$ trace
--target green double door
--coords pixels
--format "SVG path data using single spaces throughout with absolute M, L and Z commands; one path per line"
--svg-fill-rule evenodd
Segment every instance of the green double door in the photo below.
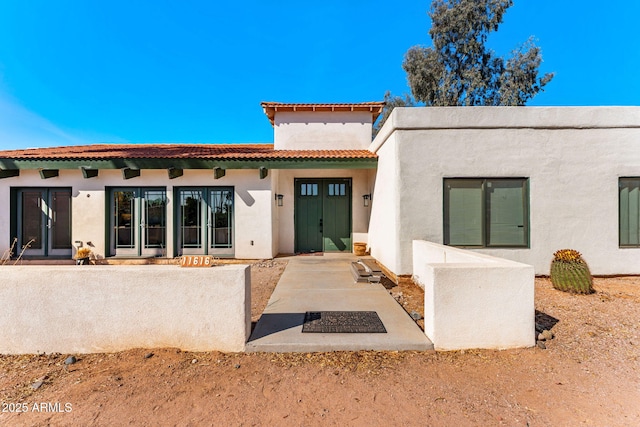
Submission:
M 295 251 L 299 253 L 335 251 L 351 252 L 351 179 L 295 179 Z

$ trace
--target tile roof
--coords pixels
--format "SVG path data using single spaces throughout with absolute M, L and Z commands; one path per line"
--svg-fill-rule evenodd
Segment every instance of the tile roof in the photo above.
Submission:
M 274 144 L 129 144 L 95 144 L 97 145 L 55 147 L 0 151 L 0 159 L 25 160 L 100 160 L 129 158 L 134 159 L 195 159 L 218 160 L 266 160 L 347 159 L 376 159 L 377 155 L 367 150 L 274 150 Z
M 357 111 L 367 111 L 372 113 L 372 124 L 377 119 L 386 102 L 343 103 L 289 103 L 267 102 L 262 102 L 261 104 L 272 125 L 274 124 L 274 119 L 276 111 L 329 111 L 327 112 L 342 111 L 350 112 Z

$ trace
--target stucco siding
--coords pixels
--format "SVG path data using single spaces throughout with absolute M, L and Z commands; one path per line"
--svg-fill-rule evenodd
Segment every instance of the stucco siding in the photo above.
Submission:
M 280 170 L 271 170 L 269 178 L 272 191 L 272 201 L 273 207 L 271 211 L 271 244 L 272 242 L 271 248 L 272 256 L 276 256 L 279 251 L 279 240 L 280 234 L 279 230 L 280 226 L 279 223 L 280 219 L 276 196 L 278 194 L 280 194 L 278 185 Z
M 443 243 L 443 179 L 457 177 L 497 178 L 520 177 L 529 178 L 530 234 L 530 249 L 475 249 L 481 252 L 534 265 L 537 274 L 548 274 L 553 251 L 563 248 L 572 248 L 582 252 L 594 274 L 640 274 L 640 249 L 618 247 L 618 178 L 622 176 L 640 176 L 640 108 L 588 108 L 514 109 L 510 108 L 472 109 L 429 108 L 397 109 L 392 116 L 395 129 L 377 152 L 380 156 L 377 182 L 392 179 L 391 174 L 396 174 L 401 193 L 398 199 L 399 231 L 395 239 L 399 247 L 398 258 L 390 263 L 396 266 L 395 274 L 411 274 L 411 239 L 422 239 Z M 398 159 L 398 170 L 394 171 L 383 166 L 394 154 Z M 389 143 L 396 146 L 395 152 L 384 148 Z M 373 247 L 373 253 L 384 252 L 384 248 Z M 377 185 L 374 199 L 379 199 Z
M 120 170 L 101 170 L 97 178 L 83 179 L 80 170 L 60 170 L 58 177 L 42 180 L 37 170 L 23 170 L 19 177 L 4 179 L 0 191 L 0 196 L 6 213 L 0 216 L 0 251 L 4 252 L 10 245 L 12 238 L 9 225 L 10 188 L 41 187 L 67 187 L 72 189 L 72 243 L 76 241 L 91 242 L 93 251 L 99 258 L 109 254 L 105 238 L 107 200 L 108 195 L 106 189 L 114 187 L 154 187 L 165 188 L 167 193 L 167 242 L 166 253 L 170 258 L 176 251 L 173 240 L 174 232 L 174 207 L 173 192 L 175 187 L 205 187 L 226 186 L 234 188 L 234 256 L 243 259 L 270 258 L 274 256 L 273 233 L 273 193 L 271 189 L 271 178 L 259 179 L 258 170 L 228 170 L 225 176 L 215 180 L 211 170 L 185 170 L 183 176 L 176 179 L 169 179 L 166 170 L 142 170 L 140 177 L 124 180 Z
M 377 153 L 379 157 L 372 202 L 369 232 L 369 245 L 371 249 L 371 255 L 393 272 L 398 272 L 401 268 L 399 262 L 402 258 L 398 255 L 400 230 L 399 218 L 400 212 L 400 193 L 399 160 L 397 156 L 397 148 L 396 135 L 391 135 Z
M 274 123 L 274 146 L 276 150 L 288 150 L 357 149 L 366 149 L 371 142 L 372 128 L 372 116 L 370 112 L 277 112 Z

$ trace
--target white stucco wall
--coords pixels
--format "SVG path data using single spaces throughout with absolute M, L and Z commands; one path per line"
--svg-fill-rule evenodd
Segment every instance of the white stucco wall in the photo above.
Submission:
M 581 251 L 594 274 L 640 274 L 640 249 L 618 248 L 618 177 L 640 176 L 640 107 L 505 107 L 431 108 L 396 108 L 370 149 L 380 155 L 371 230 L 372 253 L 397 274 L 412 274 L 412 239 L 421 239 L 443 243 L 443 178 L 464 177 L 491 178 L 522 177 L 529 178 L 530 202 L 530 249 L 480 249 L 476 251 L 533 265 L 537 274 L 548 274 L 553 251 L 563 248 L 572 248 Z M 397 234 L 383 232 L 387 221 L 381 221 L 376 211 L 379 202 L 387 206 L 396 205 Z M 381 189 L 379 183 L 393 181 L 397 183 L 390 189 Z M 387 248 L 397 246 L 395 253 Z M 394 195 L 393 188 L 401 193 Z
M 412 246 L 413 258 L 413 278 L 425 290 L 424 301 L 424 311 L 425 333 L 433 343 L 436 350 L 456 350 L 474 348 L 503 349 L 534 346 L 535 342 L 534 272 L 532 266 L 478 253 L 424 241 L 414 241 Z
M 11 236 L 10 227 L 10 187 L 6 185 L 0 185 L 0 257 L 6 251 L 7 251 L 10 246 L 14 236 Z
M 280 225 L 280 210 L 278 209 L 276 195 L 279 194 L 279 180 L 280 170 L 270 170 L 269 173 L 270 184 L 272 191 L 271 204 L 272 202 L 271 219 L 271 239 L 272 245 L 271 249 L 273 256 L 277 255 L 279 253 Z
M 276 207 L 279 220 L 279 254 L 292 254 L 295 249 L 294 205 L 295 193 L 294 183 L 296 178 L 352 178 L 352 242 L 367 242 L 368 236 L 370 207 L 364 207 L 362 195 L 372 193 L 372 186 L 369 169 L 328 169 L 324 170 L 306 169 L 292 169 L 290 170 L 280 170 L 278 175 L 277 192 L 284 195 L 283 207 Z
M 3 280 L 0 284 L 0 301 L 4 302 L 0 314 L 0 354 L 17 354 L 46 352 L 73 353 L 113 352 L 134 348 L 176 347 L 189 351 L 243 351 L 251 329 L 250 267 L 246 265 L 230 265 L 207 268 L 186 268 L 154 265 L 146 266 L 1 266 Z
M 401 270 L 398 241 L 399 243 L 400 219 L 399 199 L 401 192 L 399 186 L 398 163 L 396 152 L 397 146 L 394 135 L 390 135 L 386 142 L 378 151 L 378 166 L 374 184 L 369 231 L 369 246 L 371 250 L 371 255 L 393 272 L 397 272 Z
M 283 112 L 276 113 L 274 121 L 274 146 L 276 150 L 366 149 L 371 142 L 372 128 L 372 113 L 368 112 Z
M 271 170 L 268 177 L 261 181 L 257 170 L 227 170 L 226 175 L 219 179 L 215 179 L 211 170 L 185 170 L 183 176 L 175 179 L 169 179 L 166 170 L 151 170 L 143 169 L 140 177 L 124 180 L 120 170 L 100 170 L 98 178 L 84 179 L 80 170 L 61 170 L 58 177 L 42 180 L 37 170 L 23 170 L 18 177 L 3 179 L 0 188 L 0 199 L 3 212 L 0 216 L 0 253 L 5 251 L 10 245 L 11 240 L 9 218 L 10 187 L 67 187 L 72 189 L 72 243 L 76 241 L 91 242 L 93 252 L 100 257 L 105 256 L 105 227 L 107 222 L 105 206 L 108 196 L 105 192 L 105 187 L 160 187 L 166 189 L 168 198 L 167 215 L 167 255 L 172 256 L 176 250 L 172 236 L 174 224 L 173 195 L 174 187 L 234 186 L 234 245 L 236 258 L 245 259 L 270 258 L 274 256 L 273 231 L 273 199 Z

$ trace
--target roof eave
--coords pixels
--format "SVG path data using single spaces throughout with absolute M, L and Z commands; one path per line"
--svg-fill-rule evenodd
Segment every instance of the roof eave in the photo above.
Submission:
M 318 104 L 316 103 L 302 104 L 267 102 L 262 102 L 261 105 L 271 124 L 274 125 L 275 115 L 278 112 L 364 112 L 368 112 L 372 114 L 372 124 L 376 120 L 384 107 L 385 102 L 373 102 L 346 104 L 334 103 L 336 104 Z
M 108 170 L 128 168 L 133 169 L 212 169 L 216 167 L 224 169 L 257 169 L 261 168 L 276 169 L 375 169 L 377 165 L 377 158 L 371 157 L 363 157 L 361 158 L 300 158 L 278 159 L 203 159 L 191 158 L 187 159 L 167 158 L 125 158 L 103 159 L 14 159 L 0 158 L 0 170 L 35 170 L 46 169 L 69 170 L 85 169 Z

